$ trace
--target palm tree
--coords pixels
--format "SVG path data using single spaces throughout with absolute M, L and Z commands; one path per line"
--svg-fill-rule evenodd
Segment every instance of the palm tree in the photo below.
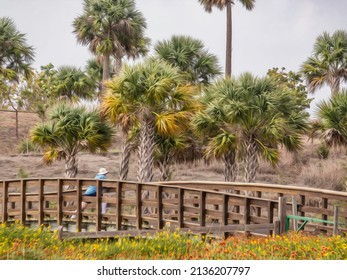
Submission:
M 94 81 L 88 76 L 87 76 L 85 72 L 78 68 L 73 66 L 61 66 L 58 70 L 54 77 L 54 91 L 58 98 L 65 98 L 72 102 L 77 101 L 81 98 L 86 99 L 91 99 L 94 95 L 96 90 L 96 86 Z
M 332 95 L 336 94 L 340 89 L 342 83 L 347 81 L 347 32 L 343 30 L 337 30 L 331 36 L 327 31 L 317 37 L 314 45 L 313 54 L 301 65 L 301 70 L 308 85 L 308 88 L 311 93 L 315 93 L 319 89 L 326 85 L 330 87 Z
M 135 115 L 139 125 L 138 169 L 138 174 L 137 178 L 139 182 L 151 181 L 153 177 L 153 171 L 155 140 L 156 133 L 163 135 L 174 135 L 180 133 L 180 123 L 186 122 L 190 115 L 190 109 L 194 101 L 193 96 L 194 91 L 192 86 L 186 85 L 186 81 L 179 69 L 169 65 L 166 62 L 154 59 L 147 59 L 146 61 L 132 66 L 128 65 L 124 66 L 118 76 L 114 77 L 107 85 L 109 90 L 102 105 L 103 111 L 109 114 L 119 115 L 122 112 Z
M 237 172 L 237 163 L 236 158 L 238 141 L 234 125 L 228 123 L 227 117 L 220 103 L 219 97 L 227 95 L 236 90 L 236 80 L 229 78 L 219 80 L 214 84 L 209 86 L 204 89 L 202 97 L 200 98 L 202 109 L 195 114 L 193 118 L 192 123 L 195 133 L 202 138 L 205 144 L 204 155 L 207 160 L 213 159 L 222 160 L 224 164 L 224 175 L 225 181 L 232 182 L 236 180 Z
M 170 39 L 157 42 L 155 46 L 154 45 L 155 56 L 166 61 L 174 66 L 178 67 L 188 76 L 188 80 L 193 84 L 199 84 L 208 85 L 216 77 L 222 73 L 218 64 L 218 59 L 215 55 L 211 54 L 206 50 L 202 41 L 193 38 L 189 36 L 181 36 L 173 35 Z
M 78 107 L 74 108 L 69 105 L 62 103 L 53 110 L 50 116 L 50 121 L 46 123 L 40 124 L 33 128 L 31 132 L 31 140 L 35 143 L 44 148 L 45 152 L 43 158 L 44 163 L 50 164 L 57 160 L 65 160 L 65 177 L 70 178 L 74 178 L 78 172 L 77 159 L 77 155 L 82 151 L 87 151 L 93 153 L 106 150 L 110 146 L 113 135 L 113 130 L 111 126 L 102 120 L 96 110 L 90 111 L 83 107 Z
M 34 59 L 34 51 L 33 47 L 29 46 L 26 41 L 24 33 L 20 33 L 16 28 L 15 23 L 10 18 L 6 17 L 2 17 L 0 20 L 0 74 L 9 78 L 12 80 L 18 80 L 18 74 L 22 74 L 26 76 L 30 75 L 32 70 L 31 65 Z
M 146 22 L 141 12 L 135 9 L 135 0 L 84 0 L 83 10 L 83 14 L 74 19 L 73 23 L 74 31 L 77 37 L 77 41 L 84 45 L 88 45 L 92 53 L 101 58 L 103 65 L 103 72 L 102 81 L 107 81 L 110 77 L 110 56 L 115 56 L 117 66 L 116 73 L 120 70 L 121 61 L 124 56 L 133 58 L 147 53 L 147 46 L 149 42 L 148 38 L 143 35 L 146 27 Z
M 234 5 L 234 0 L 198 0 L 200 4 L 204 6 L 205 10 L 210 13 L 213 7 L 216 7 L 221 10 L 226 9 L 226 56 L 225 71 L 225 75 L 230 77 L 232 70 L 232 5 Z M 239 0 L 244 7 L 248 10 L 252 10 L 255 4 L 255 0 Z
M 26 41 L 25 34 L 18 31 L 13 20 L 7 17 L 0 17 L 0 101 L 0 105 L 9 103 L 15 111 L 18 108 L 15 104 L 14 99 L 17 98 L 18 92 L 16 92 L 19 86 L 21 80 L 28 79 L 34 74 L 31 65 L 34 59 L 34 52 L 33 47 L 29 46 Z
M 293 151 L 301 147 L 301 135 L 308 116 L 302 112 L 304 107 L 297 104 L 296 101 L 291 101 L 291 97 L 286 90 L 278 87 L 270 77 L 258 78 L 249 73 L 243 73 L 237 80 L 229 79 L 222 79 L 207 89 L 208 96 L 205 109 L 203 119 L 205 118 L 206 128 L 215 133 L 215 137 L 210 145 L 211 153 L 218 155 L 227 155 L 224 153 L 232 151 L 235 156 L 235 146 L 240 157 L 244 158 L 245 173 L 244 174 L 246 182 L 254 182 L 256 177 L 258 166 L 258 158 L 261 157 L 274 166 L 279 160 L 279 145 L 281 144 Z
M 347 90 L 342 90 L 331 97 L 330 100 L 321 102 L 317 105 L 317 109 L 318 123 L 316 123 L 316 130 L 320 131 L 319 135 L 322 140 L 326 143 L 328 147 L 335 146 L 347 146 L 347 131 L 346 127 L 347 121 Z

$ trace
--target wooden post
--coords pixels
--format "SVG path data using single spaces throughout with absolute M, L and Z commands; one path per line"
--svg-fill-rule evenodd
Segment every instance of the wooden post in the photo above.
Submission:
M 21 182 L 20 200 L 20 223 L 24 225 L 25 224 L 26 216 L 26 187 L 25 180 L 22 179 Z
M 295 196 L 293 194 L 292 199 L 292 212 L 294 216 L 298 216 L 297 205 L 297 201 Z M 298 231 L 298 220 L 294 219 L 292 219 L 293 223 L 293 229 L 294 231 Z
M 257 207 L 255 208 L 256 212 L 255 210 L 255 214 L 257 217 L 261 217 L 261 207 Z M 260 198 L 262 197 L 262 193 L 260 191 L 256 191 L 255 193 L 255 197 Z
M 122 182 L 118 181 L 116 191 L 116 230 L 121 230 L 122 217 L 121 213 L 122 195 Z
M 179 228 L 183 228 L 184 226 L 184 189 L 180 188 L 178 190 L 178 224 Z
M 200 193 L 200 203 L 199 201 L 200 207 L 200 225 L 201 227 L 205 227 L 206 223 L 206 192 L 202 191 Z
M 136 229 L 138 230 L 142 229 L 142 207 L 141 198 L 142 186 L 141 184 L 137 184 L 136 199 Z
M 101 221 L 102 219 L 101 214 L 101 204 L 102 186 L 102 182 L 99 180 L 97 180 L 97 184 L 96 199 L 96 231 L 100 231 L 101 229 Z
M 251 210 L 250 203 L 250 199 L 249 197 L 245 197 L 244 215 L 244 232 L 245 230 L 244 234 L 247 235 L 250 233 L 246 231 L 246 225 L 250 223 Z
M 7 208 L 8 200 L 8 184 L 10 184 L 6 181 L 3 181 L 2 190 L 3 188 L 2 193 L 3 197 L 2 198 L 2 223 L 3 223 L 7 222 L 8 216 L 8 206 Z
M 77 198 L 77 202 L 76 209 L 77 207 L 76 220 L 76 231 L 79 232 L 81 231 L 82 211 L 81 213 L 82 194 L 82 189 L 81 182 L 78 178 L 77 183 L 77 188 L 76 192 Z
M 268 204 L 268 223 L 274 223 L 274 207 L 275 203 L 273 201 L 269 201 Z M 275 231 L 269 230 L 269 235 L 270 235 L 277 234 L 275 233 L 279 230 L 276 229 Z M 276 226 L 276 222 L 275 220 L 274 230 L 277 226 L 278 228 L 278 223 Z
M 43 224 L 44 222 L 43 204 L 44 202 L 44 183 L 42 179 L 39 179 L 39 183 L 38 198 L 38 224 L 39 226 Z
M 328 209 L 328 200 L 327 198 L 323 198 L 323 207 L 324 209 Z M 322 220 L 328 220 L 328 215 L 324 214 L 322 214 Z M 327 224 L 328 223 L 324 223 L 322 224 L 326 226 Z
M 57 223 L 58 225 L 62 225 L 63 221 L 63 181 L 60 179 L 58 179 L 57 200 Z
M 285 233 L 286 217 L 286 201 L 285 197 L 282 196 L 278 198 L 279 200 L 278 216 L 280 224 L 279 234 L 281 234 Z
M 338 211 L 339 209 L 337 205 L 335 205 L 334 208 L 334 220 L 333 235 L 338 235 L 339 233 L 338 228 L 339 224 L 338 217 Z
M 224 226 L 228 225 L 228 207 L 229 196 L 225 194 L 223 194 L 222 197 L 223 201 L 222 210 L 222 225 Z M 223 232 L 223 237 L 226 238 L 230 235 L 229 234 L 228 232 Z
M 306 199 L 305 195 L 300 195 L 301 202 L 301 206 L 300 208 L 301 212 L 300 210 L 300 216 L 304 216 L 303 217 L 305 216 L 305 212 L 301 210 L 302 207 L 304 207 L 306 202 Z
M 157 210 L 157 227 L 158 229 L 162 229 L 163 227 L 163 204 L 162 200 L 163 192 L 163 187 L 159 185 L 157 189 L 157 196 L 158 201 Z

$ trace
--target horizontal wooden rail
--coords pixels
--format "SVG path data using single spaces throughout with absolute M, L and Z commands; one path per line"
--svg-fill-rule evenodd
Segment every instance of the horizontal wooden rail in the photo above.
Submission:
M 340 208 L 339 219 L 343 221 L 339 230 L 346 233 L 347 210 L 347 193 L 317 189 L 278 185 L 214 182 L 166 182 L 144 183 L 109 180 L 99 180 L 87 178 L 31 178 L 0 181 L 0 222 L 5 223 L 19 221 L 23 224 L 46 224 L 56 227 L 62 227 L 65 235 L 70 237 L 72 233 L 83 236 L 93 233 L 97 236 L 104 236 L 119 235 L 125 233 L 162 230 L 166 227 L 172 227 L 199 234 L 214 234 L 226 236 L 241 231 L 247 233 L 251 232 L 268 235 L 284 232 L 285 216 L 293 214 L 294 209 L 296 215 L 320 220 L 322 227 L 328 233 L 332 232 L 334 228 L 325 222 L 333 217 L 333 212 L 334 205 L 338 204 Z M 94 197 L 83 196 L 84 190 L 90 185 L 96 185 L 98 194 Z M 102 203 L 107 203 L 107 212 L 102 214 Z M 81 203 L 88 203 L 88 207 L 82 211 Z M 254 196 L 244 195 L 252 192 Z M 281 208 L 279 204 L 280 199 L 286 199 L 281 202 Z

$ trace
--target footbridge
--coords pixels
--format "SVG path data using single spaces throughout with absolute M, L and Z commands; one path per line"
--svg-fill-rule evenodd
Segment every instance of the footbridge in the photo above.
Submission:
M 250 234 L 282 234 L 289 230 L 302 230 L 330 234 L 347 234 L 347 193 L 304 187 L 254 183 L 198 182 L 185 182 L 179 181 L 142 183 L 134 182 L 77 178 L 32 178 L 30 179 L 6 180 L 0 181 L 0 222 L 5 223 L 17 222 L 34 227 L 46 225 L 59 230 L 60 238 L 79 238 L 83 237 L 94 238 L 112 237 L 126 235 L 148 235 L 167 228 L 174 229 L 179 228 L 183 232 L 223 236 L 239 233 Z M 98 194 L 94 197 L 84 196 L 84 190 L 90 185 L 96 185 Z M 107 213 L 102 213 L 102 203 L 107 203 Z M 88 202 L 88 207 L 82 210 L 81 206 L 82 202 Z

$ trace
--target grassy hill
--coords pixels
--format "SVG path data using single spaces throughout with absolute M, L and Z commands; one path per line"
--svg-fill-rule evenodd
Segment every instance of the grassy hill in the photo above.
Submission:
M 346 173 L 345 162 L 345 157 L 346 151 L 343 149 L 332 149 L 329 154 L 329 158 L 323 159 L 319 155 L 318 151 L 320 144 L 319 140 L 311 141 L 307 140 L 302 151 L 294 159 L 292 155 L 282 150 L 281 162 L 274 168 L 261 161 L 257 177 L 258 182 L 315 187 L 342 191 L 346 191 L 345 182 Z M 64 162 L 59 162 L 55 163 L 51 166 L 43 166 L 41 160 L 41 154 L 34 154 L 26 155 L 18 153 L 18 148 L 22 140 L 28 137 L 30 129 L 40 120 L 36 114 L 22 113 L 18 113 L 18 137 L 16 137 L 16 124 L 15 113 L 0 111 L 0 178 L 5 179 L 20 177 L 36 177 L 40 176 L 45 177 L 56 177 L 63 176 L 64 168 Z M 115 139 L 115 144 L 110 153 L 102 155 L 81 154 L 79 158 L 79 171 L 78 176 L 87 177 L 94 177 L 96 171 L 100 167 L 105 167 L 111 170 L 110 178 L 118 178 L 120 157 L 119 152 L 119 139 Z M 207 165 L 203 162 L 197 162 L 193 164 L 174 164 L 173 169 L 172 180 L 193 180 L 224 181 L 223 173 L 224 167 L 221 162 L 213 162 Z M 131 162 L 129 180 L 136 180 L 136 165 L 137 161 L 135 153 Z M 243 181 L 243 170 L 241 165 L 239 169 L 238 181 Z M 157 170 L 153 180 L 160 180 Z

